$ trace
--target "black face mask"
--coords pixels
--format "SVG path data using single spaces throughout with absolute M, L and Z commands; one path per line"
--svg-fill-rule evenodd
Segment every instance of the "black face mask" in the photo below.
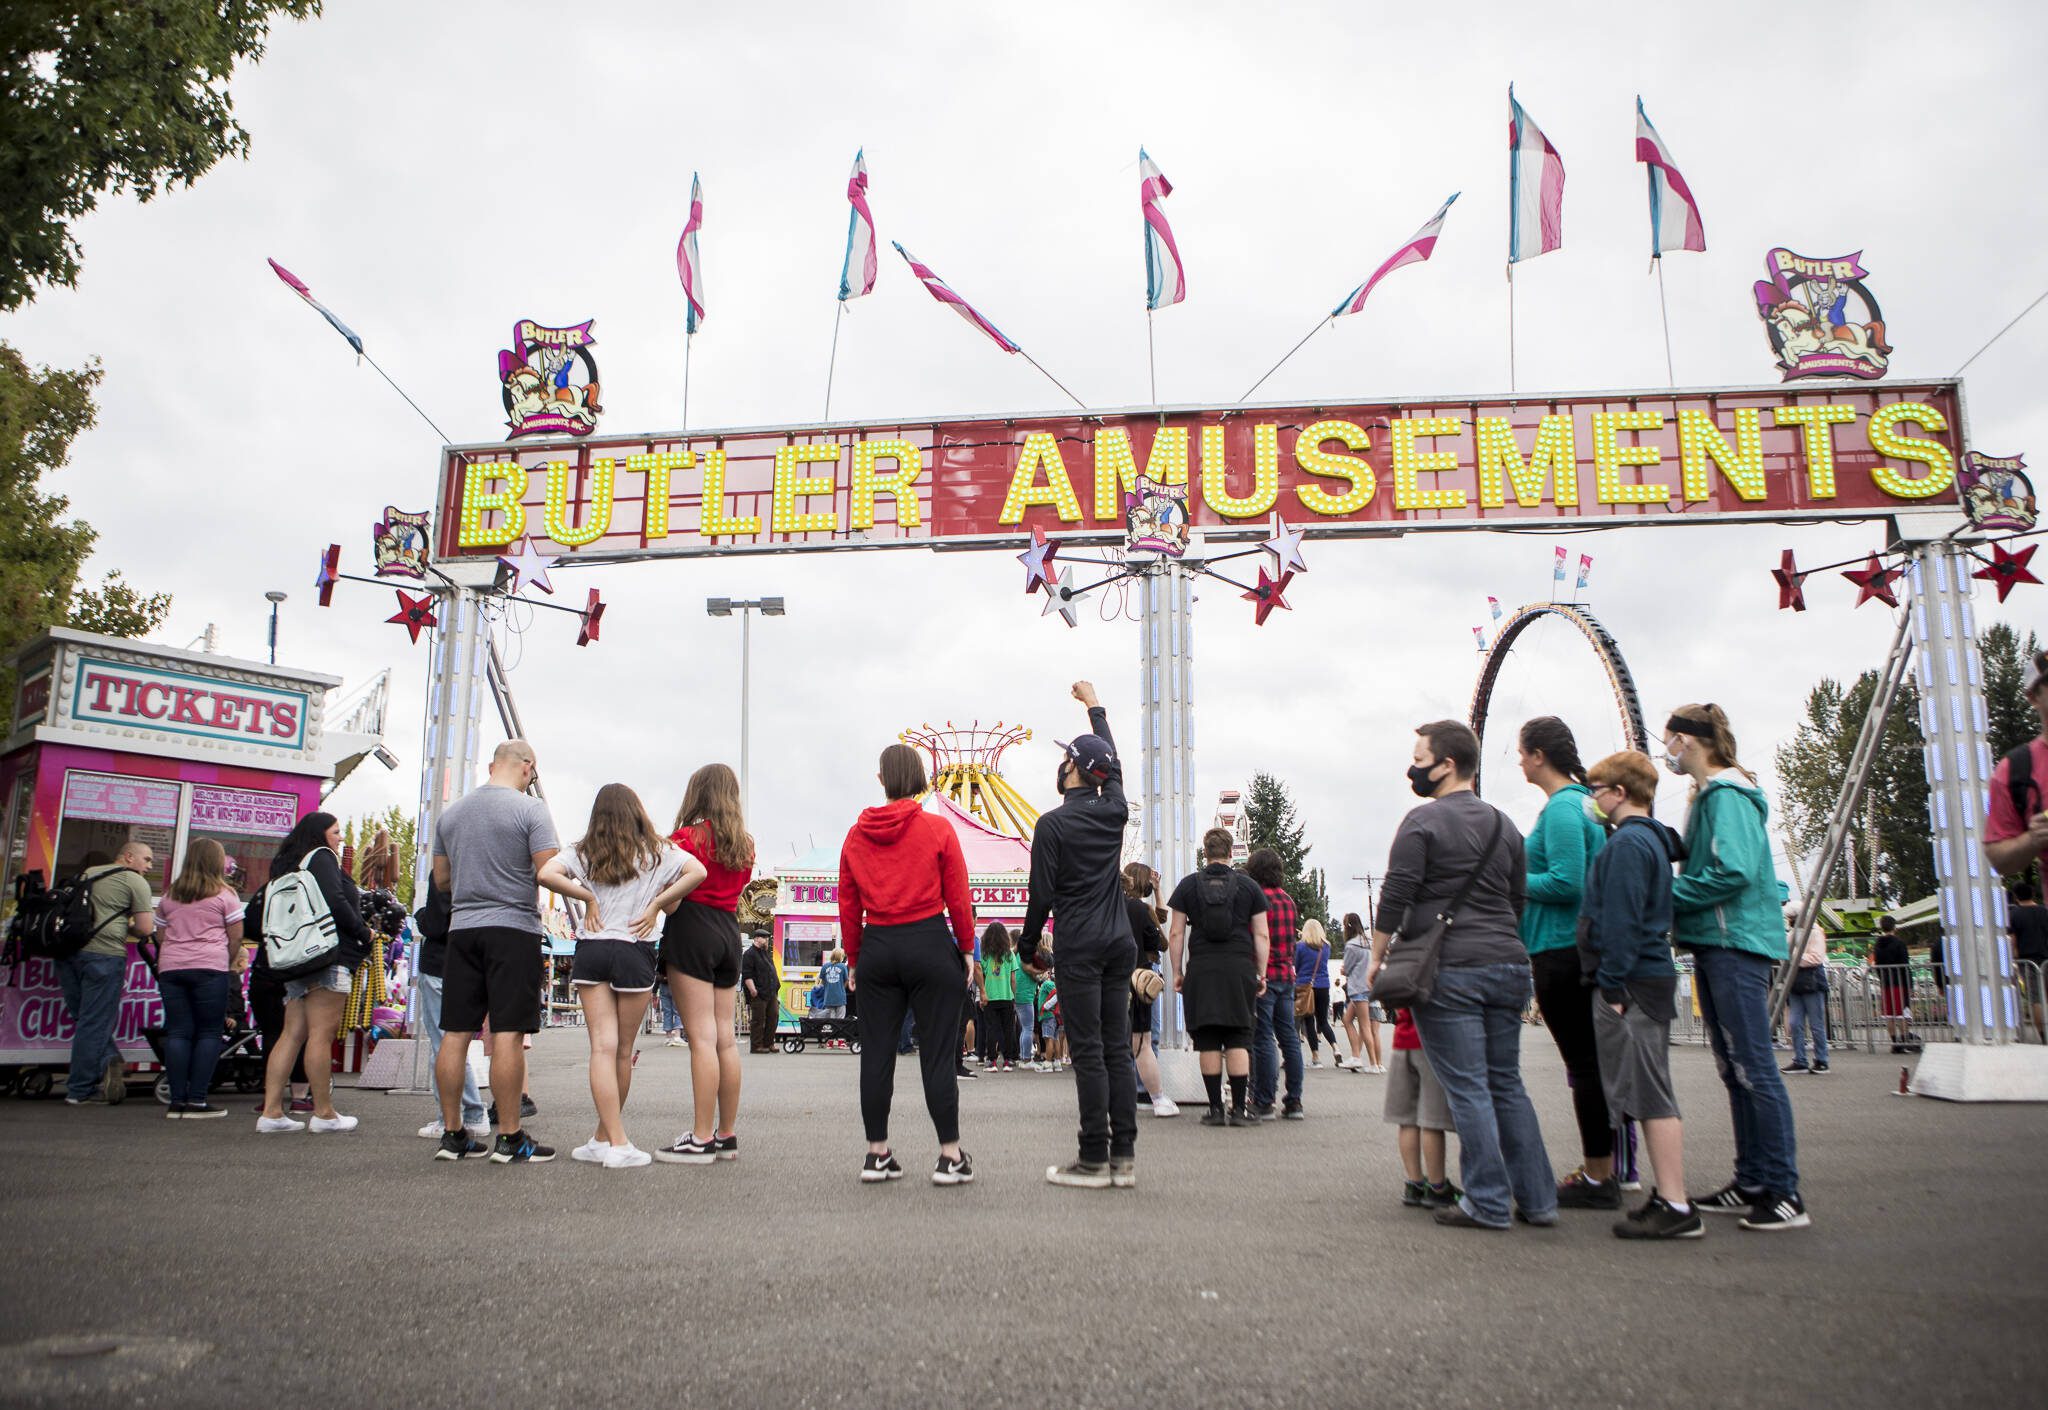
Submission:
M 1410 766 L 1406 772 L 1413 792 L 1418 796 L 1426 799 L 1434 797 L 1436 784 L 1429 778 L 1437 764 L 1426 766 Z

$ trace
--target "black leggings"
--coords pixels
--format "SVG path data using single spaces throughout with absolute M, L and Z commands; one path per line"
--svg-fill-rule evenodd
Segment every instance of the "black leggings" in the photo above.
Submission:
M 991 1000 L 983 1007 L 978 1038 L 981 1051 L 985 1059 L 1015 1063 L 1019 1050 L 1019 1031 L 1017 1007 L 1014 1000 Z
M 1313 988 L 1313 1011 L 1309 1014 L 1301 1015 L 1297 1021 L 1308 1044 L 1312 1057 L 1319 1054 L 1317 1038 L 1318 1032 L 1327 1039 L 1334 1055 L 1339 1052 L 1338 1039 L 1330 1023 L 1330 989 L 1326 988 Z
M 1583 982 L 1579 955 L 1575 946 L 1533 954 L 1531 963 L 1536 1003 L 1566 1065 L 1584 1159 L 1605 1160 L 1614 1154 L 1612 1122 L 1605 1098 L 1598 1058 L 1592 1013 L 1595 991 Z
M 263 1054 L 267 1058 L 282 1034 L 285 1008 L 284 981 L 276 979 L 267 966 L 251 972 L 248 994 L 251 1016 L 261 1036 Z M 295 1061 L 289 1079 L 291 1083 L 304 1084 L 306 1080 L 303 1049 Z
M 919 1035 L 918 1053 L 928 1109 L 941 1145 L 958 1141 L 958 1092 L 955 1073 L 960 1060 L 959 1044 L 967 995 L 965 965 L 942 916 L 902 925 L 866 927 L 854 973 L 860 1000 L 860 1098 L 866 1137 L 872 1143 L 887 1142 L 899 1038 L 907 1009 L 914 1017 Z

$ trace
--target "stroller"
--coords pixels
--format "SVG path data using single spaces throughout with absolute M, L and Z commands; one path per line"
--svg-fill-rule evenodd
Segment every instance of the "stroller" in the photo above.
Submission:
M 227 1031 L 209 1091 L 218 1091 L 230 1088 L 239 1093 L 254 1093 L 264 1089 L 266 1059 L 260 1046 L 260 1034 L 249 1018 L 244 984 L 232 986 L 225 1022 Z M 161 1067 L 165 1062 L 162 1025 L 147 1025 L 140 1030 Z M 145 961 L 153 977 L 158 973 L 158 953 L 155 944 L 137 944 L 137 952 Z M 170 1081 L 167 1073 L 158 1077 L 153 1089 L 156 1100 L 167 1107 L 170 1101 Z
M 803 1052 L 807 1044 L 816 1043 L 822 1045 L 835 1041 L 845 1042 L 847 1051 L 857 1055 L 861 1050 L 858 1020 L 854 1018 L 817 1018 L 805 1015 L 798 1018 L 798 1027 L 794 1033 L 778 1033 L 778 1042 L 784 1052 L 793 1054 Z

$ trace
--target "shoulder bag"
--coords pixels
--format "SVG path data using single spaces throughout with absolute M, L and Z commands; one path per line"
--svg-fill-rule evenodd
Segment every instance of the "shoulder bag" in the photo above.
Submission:
M 1491 831 L 1480 858 L 1451 901 L 1420 934 L 1397 933 L 1389 944 L 1372 987 L 1372 998 L 1390 1009 L 1419 1007 L 1432 1001 L 1436 987 L 1443 944 L 1455 923 L 1455 918 L 1478 878 L 1488 867 L 1504 827 L 1504 815 L 1495 807 Z

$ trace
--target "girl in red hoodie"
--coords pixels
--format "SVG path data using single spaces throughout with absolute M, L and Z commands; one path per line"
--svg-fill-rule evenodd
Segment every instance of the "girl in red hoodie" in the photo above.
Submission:
M 918 799 L 929 790 L 922 758 L 913 748 L 897 743 L 882 751 L 878 776 L 888 802 L 864 810 L 842 846 L 838 892 L 842 939 L 857 1000 L 861 1035 L 860 1098 L 869 1150 L 859 1178 L 870 1183 L 899 1179 L 905 1173 L 888 1146 L 888 1125 L 899 1036 L 907 1008 L 915 1017 L 926 1102 L 942 1149 L 931 1179 L 941 1186 L 973 1181 L 972 1161 L 958 1140 L 957 1040 L 974 961 L 975 930 L 964 856 L 950 824 L 922 809 Z
M 664 927 L 659 953 L 688 1039 L 693 1095 L 693 1126 L 670 1145 L 654 1152 L 656 1161 L 705 1164 L 737 1157 L 735 1125 L 741 1087 L 741 1064 L 732 1024 L 742 945 L 735 912 L 741 892 L 751 876 L 755 858 L 754 841 L 745 829 L 737 777 L 729 766 L 721 763 L 702 766 L 689 779 L 670 841 L 705 865 L 708 877 L 674 908 Z

